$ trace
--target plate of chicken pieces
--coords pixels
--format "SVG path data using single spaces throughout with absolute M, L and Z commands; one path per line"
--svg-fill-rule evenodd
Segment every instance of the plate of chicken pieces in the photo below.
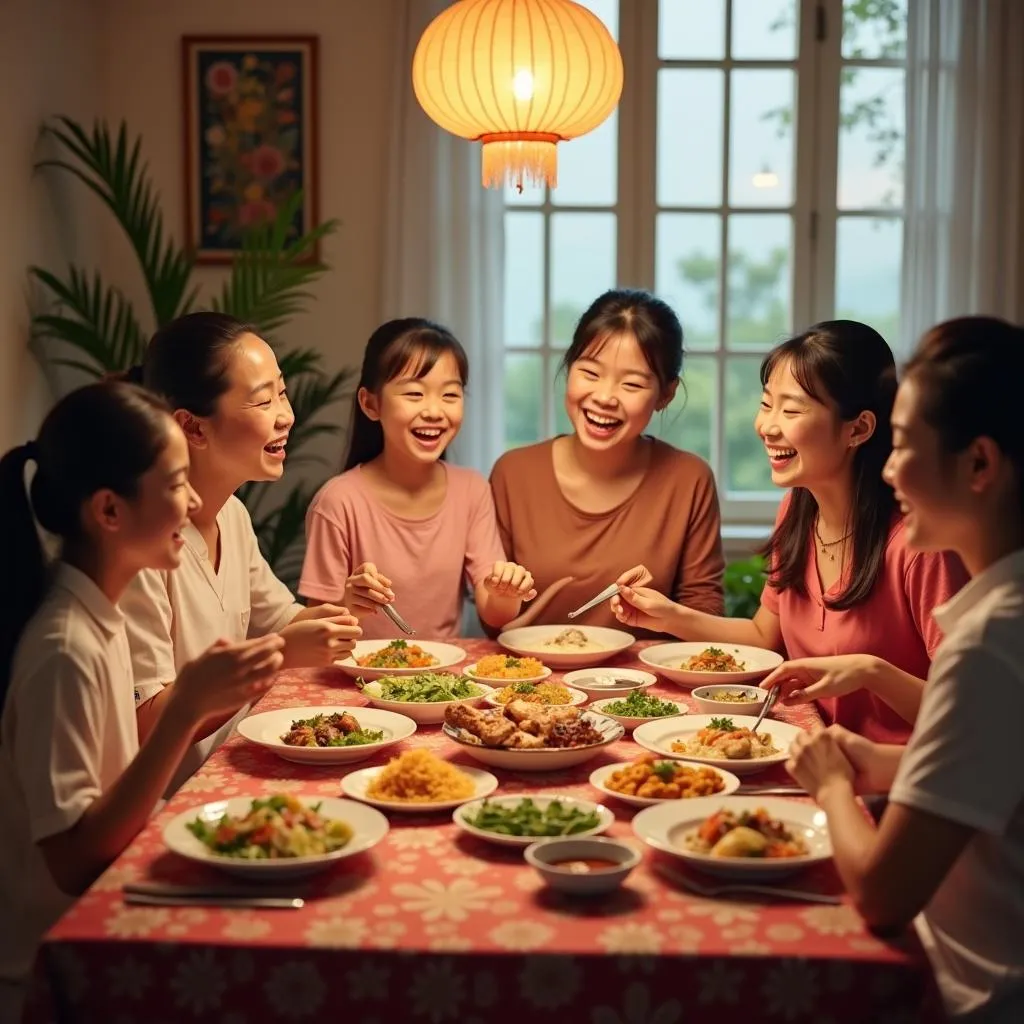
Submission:
M 416 722 L 404 715 L 376 708 L 335 706 L 292 707 L 247 716 L 237 726 L 238 733 L 249 741 L 268 748 L 286 760 L 309 764 L 347 764 L 362 761 L 414 734 L 417 728 Z
M 443 733 L 469 755 L 483 764 L 516 771 L 542 771 L 557 770 L 583 763 L 605 747 L 623 737 L 623 726 L 606 716 L 572 706 L 546 706 L 514 699 L 502 708 L 480 709 L 465 705 L 454 705 L 446 710 Z

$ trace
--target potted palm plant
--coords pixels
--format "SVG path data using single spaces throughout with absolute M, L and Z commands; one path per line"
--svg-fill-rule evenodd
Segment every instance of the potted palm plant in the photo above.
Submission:
M 59 117 L 43 128 L 56 147 L 56 155 L 38 162 L 38 168 L 54 168 L 77 179 L 107 206 L 135 253 L 146 288 L 149 309 L 137 310 L 118 286 L 105 280 L 101 272 L 70 264 L 62 274 L 34 265 L 28 270 L 44 297 L 44 309 L 32 317 L 33 349 L 49 365 L 72 368 L 94 378 L 121 371 L 141 361 L 147 339 L 154 330 L 174 318 L 197 308 L 198 287 L 193 281 L 195 259 L 165 231 L 159 198 L 142 155 L 141 136 L 130 137 L 123 121 L 115 133 L 101 120 L 89 130 L 69 117 Z M 349 368 L 333 374 L 323 368 L 321 353 L 311 348 L 283 347 L 274 340 L 287 320 L 305 308 L 311 297 L 307 287 L 329 268 L 308 258 L 321 239 L 337 230 L 337 221 L 329 220 L 298 236 L 292 226 L 302 197 L 298 193 L 278 210 L 274 220 L 249 229 L 225 283 L 206 305 L 254 325 L 275 348 L 288 385 L 296 422 L 289 441 L 290 465 L 307 457 L 301 451 L 314 437 L 341 431 L 337 417 L 329 418 L 323 414 L 349 395 L 353 374 Z M 297 482 L 274 502 L 268 501 L 267 484 L 248 485 L 239 495 L 249 508 L 263 552 L 280 578 L 294 584 L 301 566 L 304 513 L 317 483 Z

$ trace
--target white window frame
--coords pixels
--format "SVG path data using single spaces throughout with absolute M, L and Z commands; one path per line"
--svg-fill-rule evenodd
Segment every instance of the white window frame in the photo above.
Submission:
M 538 204 L 505 206 L 509 210 L 544 214 L 543 335 L 539 346 L 507 346 L 504 352 L 540 355 L 544 364 L 541 438 L 552 436 L 555 420 L 555 376 L 562 349 L 550 345 L 550 215 L 565 212 L 614 213 L 617 222 L 616 267 L 618 284 L 654 290 L 657 206 L 657 85 L 659 68 L 791 68 L 796 73 L 796 129 L 794 145 L 794 202 L 789 206 L 735 207 L 739 213 L 791 214 L 793 220 L 790 311 L 794 331 L 835 315 L 837 225 L 840 216 L 903 218 L 903 208 L 839 210 L 837 200 L 841 74 L 844 66 L 904 67 L 905 61 L 885 59 L 842 60 L 843 0 L 796 0 L 799 18 L 796 57 L 792 60 L 661 60 L 658 55 L 658 0 L 620 0 L 618 36 L 625 68 L 625 84 L 618 112 L 618 158 L 616 203 L 606 206 L 551 203 L 549 191 Z M 772 345 L 726 352 L 721 335 L 716 350 L 695 350 L 693 354 L 717 358 L 718 399 L 712 429 L 711 461 L 718 482 L 724 523 L 740 537 L 766 533 L 774 519 L 781 492 L 735 492 L 728 490 L 723 437 L 725 398 L 725 364 L 731 355 L 746 357 L 767 353 Z M 723 252 L 728 252 L 728 206 L 665 206 L 671 212 L 721 215 L 723 219 Z M 728 197 L 730 131 L 726 122 L 723 133 L 723 200 Z M 725 260 L 720 261 L 719 322 L 725 324 L 727 296 Z M 726 39 L 730 37 L 732 0 L 726 0 Z M 751 422 L 755 414 L 757 395 L 751 395 Z M 726 103 L 731 82 L 726 74 Z

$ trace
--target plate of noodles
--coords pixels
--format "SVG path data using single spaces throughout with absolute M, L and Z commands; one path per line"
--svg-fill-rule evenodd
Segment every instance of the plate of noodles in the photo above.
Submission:
M 750 731 L 757 721 L 755 716 L 737 716 L 688 715 L 647 722 L 634 730 L 633 739 L 640 746 L 662 757 L 701 763 L 724 769 L 739 775 L 752 774 L 787 760 L 790 744 L 803 730 L 796 726 L 779 720 L 763 720 L 755 734 Z
M 666 679 L 688 688 L 710 684 L 736 684 L 753 682 L 763 678 L 784 660 L 777 652 L 751 646 L 710 642 L 674 642 L 650 646 L 639 653 L 640 661 L 655 670 Z
M 482 769 L 454 764 L 421 747 L 405 752 L 389 761 L 387 765 L 364 768 L 349 773 L 341 781 L 342 790 L 347 796 L 381 809 L 406 813 L 421 813 L 453 809 L 469 801 L 487 797 L 498 788 L 498 780 L 494 775 Z
M 633 832 L 647 845 L 678 858 L 697 869 L 724 878 L 769 880 L 787 875 L 831 858 L 832 850 L 825 813 L 812 802 L 762 796 L 706 796 L 664 803 L 639 811 L 632 821 Z
M 456 645 L 438 642 L 398 639 L 394 640 L 361 640 L 356 642 L 351 655 L 335 662 L 335 666 L 351 676 L 368 681 L 387 676 L 412 675 L 425 672 L 443 671 L 461 663 L 466 658 L 466 652 Z
M 518 656 L 535 658 L 556 669 L 583 668 L 600 664 L 629 648 L 636 639 L 630 634 L 614 628 L 554 624 L 556 625 L 521 627 L 506 631 L 499 635 L 497 643 Z
M 162 835 L 168 847 L 176 854 L 245 878 L 271 881 L 310 874 L 323 869 L 337 861 L 364 852 L 378 843 L 389 831 L 388 821 L 378 810 L 341 798 L 274 793 L 256 797 L 246 796 L 206 803 L 178 814 L 166 826 Z

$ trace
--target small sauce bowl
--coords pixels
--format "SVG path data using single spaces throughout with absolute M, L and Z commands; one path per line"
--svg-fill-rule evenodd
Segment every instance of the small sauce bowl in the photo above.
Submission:
M 626 878 L 642 859 L 642 854 L 630 844 L 622 840 L 609 837 L 558 837 L 539 841 L 525 848 L 524 857 L 550 887 L 565 893 L 580 895 L 593 895 L 607 893 L 621 886 Z

